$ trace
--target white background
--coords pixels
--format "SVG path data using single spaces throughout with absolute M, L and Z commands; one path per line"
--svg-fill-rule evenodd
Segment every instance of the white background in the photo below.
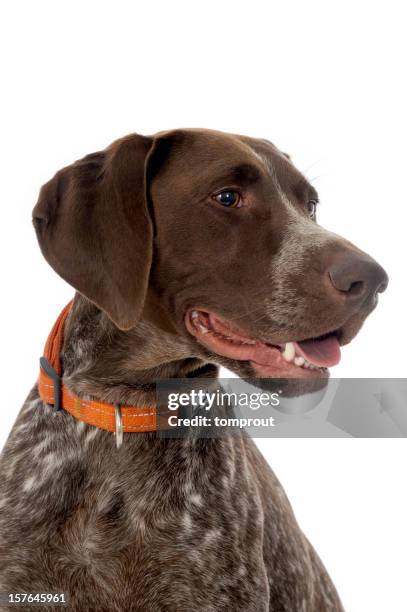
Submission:
M 398 377 L 406 374 L 405 342 L 406 164 L 405 20 L 400 3 L 306 1 L 262 2 L 257 1 L 155 2 L 23 2 L 16 0 L 1 5 L 1 173 L 2 239 L 0 244 L 2 268 L 1 334 L 2 342 L 2 400 L 0 435 L 2 444 L 26 395 L 36 377 L 38 360 L 49 329 L 62 306 L 69 300 L 73 292 L 42 260 L 31 225 L 31 212 L 40 187 L 57 169 L 131 131 L 147 133 L 174 127 L 208 127 L 272 139 L 313 181 L 321 194 L 320 222 L 337 233 L 342 233 L 377 258 L 391 275 L 389 289 L 356 340 L 344 350 L 342 363 L 333 371 L 336 376 Z M 322 557 L 334 579 L 348 612 L 405 612 L 407 608 L 406 588 L 407 513 L 406 478 L 407 445 L 405 440 L 261 440 L 261 447 L 286 489 L 300 523 Z

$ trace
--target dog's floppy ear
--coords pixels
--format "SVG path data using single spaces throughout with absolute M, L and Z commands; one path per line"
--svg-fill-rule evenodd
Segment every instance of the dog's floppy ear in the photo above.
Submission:
M 38 202 L 33 210 L 33 221 L 42 252 L 48 262 L 59 275 L 106 313 L 120 329 L 129 329 L 136 324 L 141 315 L 146 297 L 152 257 L 153 228 L 146 201 L 146 171 L 148 159 L 154 144 L 154 138 L 133 134 L 115 142 L 104 151 L 92 154 L 59 171 L 41 190 Z

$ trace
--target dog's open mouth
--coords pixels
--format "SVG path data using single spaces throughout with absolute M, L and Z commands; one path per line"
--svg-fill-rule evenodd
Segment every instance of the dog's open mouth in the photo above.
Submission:
M 321 336 L 300 341 L 294 340 L 275 345 L 261 341 L 246 334 L 217 315 L 211 312 L 197 309 L 191 309 L 186 313 L 185 322 L 188 331 L 204 346 L 219 355 L 230 359 L 249 362 L 257 376 L 264 377 L 298 378 L 309 377 L 325 377 L 329 375 L 328 368 L 337 364 L 341 357 L 339 340 L 336 332 L 326 334 Z

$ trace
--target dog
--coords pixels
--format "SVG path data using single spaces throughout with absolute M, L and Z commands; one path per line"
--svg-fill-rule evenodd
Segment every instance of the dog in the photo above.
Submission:
M 316 221 L 318 194 L 286 155 L 269 141 L 201 129 L 178 129 L 149 136 L 131 134 L 61 170 L 43 187 L 32 215 L 41 251 L 54 270 L 77 291 L 66 318 L 60 355 L 64 388 L 77 399 L 99 400 L 115 406 L 152 406 L 155 401 L 155 382 L 161 379 L 206 377 L 215 379 L 221 365 L 243 378 L 297 379 L 324 385 L 331 367 L 339 361 L 340 347 L 353 339 L 387 285 L 387 274 L 373 259 L 345 239 L 320 227 Z M 245 434 L 214 438 L 162 438 L 153 431 L 125 433 L 119 449 L 112 433 L 43 402 L 37 384 L 29 395 L 4 448 L 1 460 L 0 557 L 0 591 L 11 593 L 65 593 L 68 608 L 75 611 L 336 612 L 343 610 L 339 597 L 318 556 L 298 526 L 284 491 L 251 439 Z

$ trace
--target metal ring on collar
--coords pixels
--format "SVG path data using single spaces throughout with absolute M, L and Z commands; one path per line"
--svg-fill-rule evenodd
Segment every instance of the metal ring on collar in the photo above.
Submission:
M 118 403 L 114 405 L 115 407 L 115 430 L 116 444 L 116 448 L 118 449 L 122 446 L 123 438 L 123 429 L 122 416 L 121 407 Z

